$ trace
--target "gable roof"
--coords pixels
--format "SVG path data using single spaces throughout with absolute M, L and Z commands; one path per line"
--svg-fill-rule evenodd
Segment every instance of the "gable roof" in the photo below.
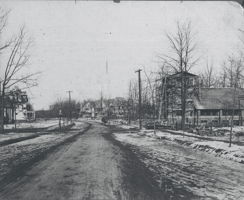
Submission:
M 236 93 L 233 88 L 201 88 L 199 92 L 198 98 L 196 95 L 193 99 L 193 102 L 196 109 L 200 110 L 207 109 L 238 109 L 239 107 L 239 101 L 238 97 L 241 95 L 244 95 L 244 89 L 236 89 Z M 244 110 L 244 100 L 240 100 L 240 108 Z M 235 92 L 235 102 L 233 106 L 234 94 Z
M 177 72 L 169 76 L 170 77 L 177 77 L 181 75 L 182 73 L 186 76 L 198 77 L 197 76 L 197 75 L 184 71 L 185 72 Z

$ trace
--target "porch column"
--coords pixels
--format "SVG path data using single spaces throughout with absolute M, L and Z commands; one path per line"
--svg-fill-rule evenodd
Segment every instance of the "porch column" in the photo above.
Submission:
M 243 116 L 242 118 L 244 110 L 240 110 L 240 125 L 243 126 Z
M 222 111 L 223 110 L 219 110 L 219 126 L 221 123 Z
M 195 114 L 196 110 L 194 108 L 193 113 L 193 124 L 195 128 L 196 122 L 195 116 L 196 118 Z
M 199 124 L 200 112 L 200 110 L 197 110 L 197 127 Z

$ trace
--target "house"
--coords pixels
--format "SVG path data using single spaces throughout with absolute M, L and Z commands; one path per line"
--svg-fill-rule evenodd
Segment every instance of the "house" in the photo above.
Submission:
M 86 101 L 88 102 L 84 102 L 84 103 L 81 107 L 80 111 L 80 115 L 85 118 L 93 118 L 95 117 L 97 113 L 95 111 L 96 106 L 95 102 L 91 101 Z
M 6 98 L 5 102 L 4 111 L 4 124 L 7 124 L 14 123 L 15 117 L 15 112 L 14 105 Z
M 213 126 L 222 125 L 229 126 L 231 122 L 232 111 L 234 115 L 233 121 L 234 125 L 243 125 L 244 105 L 244 98 L 239 98 L 244 96 L 244 89 L 238 88 L 237 89 L 231 88 L 201 88 L 199 84 L 199 76 L 186 72 L 184 72 L 186 83 L 187 93 L 186 98 L 186 102 L 185 123 L 189 125 L 196 126 L 207 124 L 212 124 Z M 173 124 L 181 124 L 181 89 L 182 77 L 180 73 L 177 73 L 170 76 L 168 76 L 165 82 L 165 92 L 163 100 L 163 105 L 164 118 L 167 119 L 168 123 L 172 125 Z
M 5 124 L 12 123 L 17 120 L 18 121 L 27 121 L 35 119 L 35 115 L 34 111 L 31 106 L 28 102 L 28 98 L 26 92 L 19 90 L 21 89 L 16 88 L 12 90 L 7 92 L 4 99 L 4 122 Z
M 19 105 L 17 106 L 15 111 L 16 113 L 16 121 L 34 121 L 35 119 L 35 112 L 31 104 L 29 103 L 25 103 L 21 105 Z
M 167 79 L 167 87 L 169 88 L 174 87 L 179 88 L 181 87 L 182 75 L 185 78 L 187 87 L 189 88 L 193 88 L 196 85 L 198 85 L 198 81 L 199 77 L 197 75 L 187 72 L 177 72 L 173 74 L 168 76 Z
M 110 99 L 106 99 L 94 100 L 95 101 L 89 100 L 85 101 L 82 105 L 80 115 L 86 118 L 94 118 L 98 117 L 99 118 L 105 116 L 109 117 L 110 118 L 123 118 L 126 116 L 127 110 L 127 100 L 121 97 L 117 97 L 115 98 Z
M 234 125 L 242 125 L 243 123 L 244 106 L 244 102 L 241 98 L 244 94 L 244 89 L 224 88 L 201 88 L 198 94 L 193 98 L 194 106 L 194 111 L 190 114 L 193 118 L 193 124 L 197 125 L 210 123 L 214 125 L 230 125 L 232 113 L 233 111 L 234 116 L 233 121 Z
M 162 116 L 171 124 L 181 123 L 181 88 L 182 82 L 184 82 L 186 87 L 186 116 L 190 115 L 193 109 L 193 98 L 196 93 L 199 86 L 199 78 L 197 75 L 187 72 L 178 72 L 176 73 L 171 75 L 164 78 L 162 86 L 163 95 L 162 104 Z M 188 123 L 188 118 L 186 118 L 186 123 Z
M 108 108 L 107 108 L 109 115 L 114 117 L 115 118 L 125 118 L 127 115 L 127 103 L 126 99 L 125 99 L 121 97 L 117 97 L 113 99 L 108 99 Z

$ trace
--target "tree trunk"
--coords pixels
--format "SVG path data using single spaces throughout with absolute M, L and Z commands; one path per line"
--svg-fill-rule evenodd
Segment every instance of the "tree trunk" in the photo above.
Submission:
M 1 98 L 0 99 L 1 99 L 0 108 L 0 133 L 3 134 L 4 132 L 4 106 L 5 108 L 4 104 L 5 104 L 4 100 L 5 92 L 4 87 L 1 94 Z
M 181 76 L 181 112 L 182 110 L 181 115 L 181 129 L 184 130 L 185 128 L 185 118 L 186 102 L 186 87 L 184 74 L 182 71 Z
M 16 131 L 17 125 L 16 116 L 17 118 L 16 113 L 16 107 L 15 105 L 14 112 L 14 116 L 15 114 L 14 119 L 14 127 Z
M 233 101 L 233 105 L 231 106 L 233 106 L 232 110 L 231 123 L 230 135 L 229 140 L 229 147 L 231 147 L 232 141 L 232 134 L 233 128 L 234 114 L 235 99 L 236 91 L 236 85 L 234 89 Z
M 12 120 L 11 118 L 11 123 L 14 123 L 15 117 L 15 112 L 14 105 L 12 105 L 12 118 L 11 116 Z
M 185 99 L 183 99 L 182 106 L 182 115 L 181 128 L 183 131 L 185 128 L 185 109 L 186 111 L 185 104 Z

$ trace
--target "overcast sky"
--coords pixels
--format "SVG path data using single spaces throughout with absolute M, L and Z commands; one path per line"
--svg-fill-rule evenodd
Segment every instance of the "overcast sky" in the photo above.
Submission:
M 31 58 L 29 71 L 43 71 L 39 81 L 39 86 L 28 91 L 35 109 L 46 108 L 58 98 L 68 98 L 67 90 L 73 90 L 72 97 L 78 100 L 89 98 L 99 98 L 102 89 L 106 97 L 127 96 L 128 83 L 131 78 L 136 78 L 135 69 L 145 66 L 148 71 L 156 71 L 159 66 L 157 55 L 167 53 L 169 45 L 165 37 L 165 32 L 171 33 L 175 32 L 176 21 L 191 21 L 198 46 L 198 54 L 203 58 L 193 70 L 193 72 L 201 72 L 207 59 L 212 61 L 217 72 L 224 59 L 230 54 L 241 48 L 239 29 L 244 29 L 244 20 L 242 8 L 237 3 L 223 2 L 140 2 L 125 2 L 117 3 L 102 1 L 87 2 L 57 1 L 25 1 L 13 2 L 1 1 L 1 6 L 5 9 L 11 9 L 5 35 L 10 36 L 18 31 L 19 27 L 24 24 L 29 34 L 34 41 L 30 52 Z M 108 74 L 106 74 L 106 60 L 108 64 Z

